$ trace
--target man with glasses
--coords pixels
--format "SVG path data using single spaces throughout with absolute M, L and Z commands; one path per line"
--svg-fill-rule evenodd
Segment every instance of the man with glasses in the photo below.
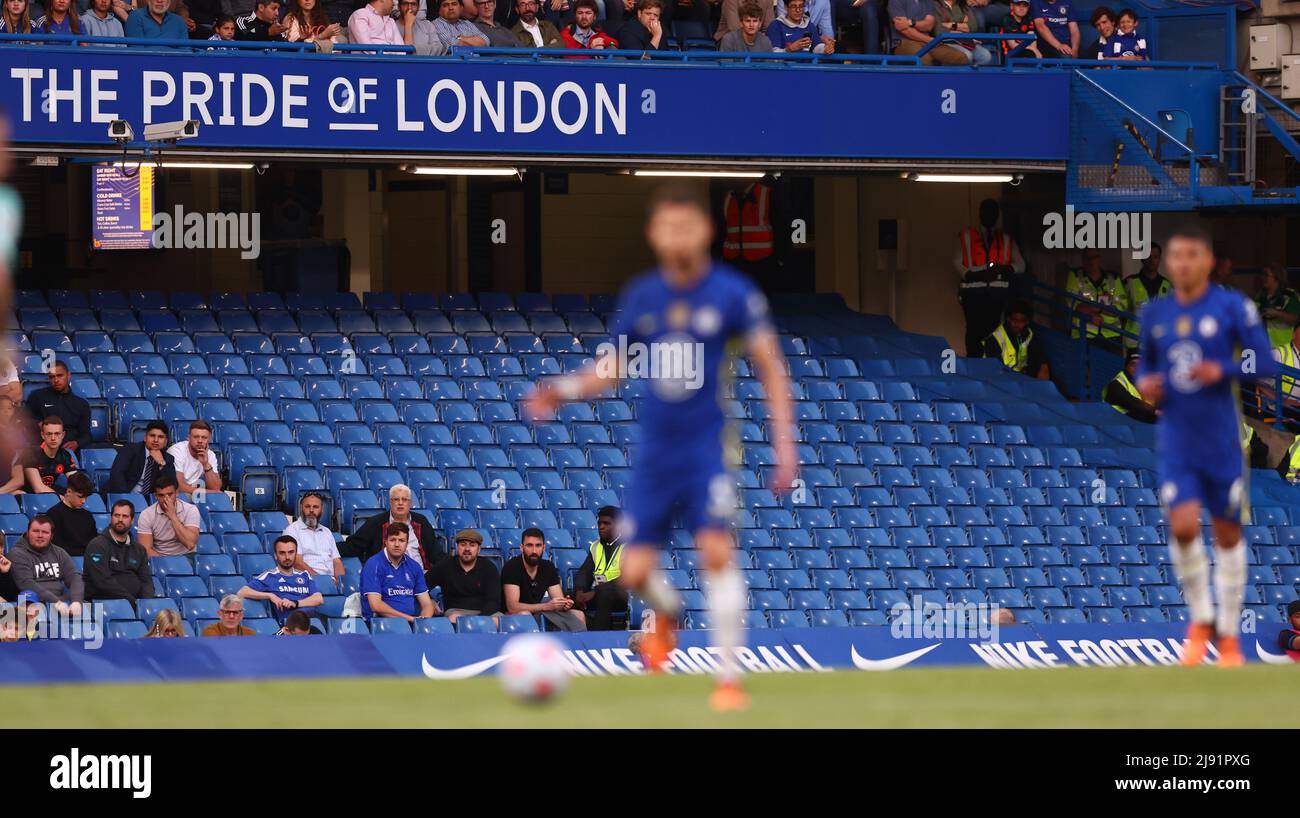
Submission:
M 538 18 L 539 4 L 534 0 L 518 0 L 516 7 L 520 19 L 512 29 L 517 40 L 518 46 L 524 48 L 564 48 L 563 42 L 558 30 L 550 21 Z
M 438 17 L 432 24 L 432 29 L 437 42 L 447 51 L 456 46 L 485 47 L 489 44 L 488 40 L 471 21 L 461 19 L 461 0 L 439 0 Z
M 243 636 L 255 636 L 257 632 L 241 624 L 244 614 L 243 600 L 235 594 L 227 594 L 221 599 L 218 614 L 218 621 L 209 625 L 203 629 L 200 635 L 206 637 Z
M 491 47 L 510 48 L 519 48 L 518 40 L 512 32 L 495 19 L 497 0 L 480 0 L 477 3 L 478 15 L 473 24 L 486 36 Z
M 283 536 L 292 538 L 297 543 L 298 549 L 295 567 L 315 576 L 327 578 L 326 589 L 338 588 L 344 573 L 341 557 L 333 533 L 320 522 L 324 507 L 323 496 L 319 493 L 311 490 L 300 498 L 298 519 L 289 524 L 283 532 Z
M 425 516 L 412 510 L 412 497 L 410 488 L 403 484 L 396 484 L 389 489 L 390 511 L 370 517 L 345 541 L 341 552 L 361 559 L 364 563 L 383 549 L 388 536 L 388 527 L 394 523 L 401 523 L 410 530 L 409 555 L 427 572 L 444 554 L 435 528 Z

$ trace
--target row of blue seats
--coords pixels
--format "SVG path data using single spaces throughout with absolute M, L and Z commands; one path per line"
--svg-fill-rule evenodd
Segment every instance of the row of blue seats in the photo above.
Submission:
M 170 308 L 180 310 L 214 309 L 290 310 L 309 309 L 343 310 L 364 308 L 371 311 L 399 309 L 409 310 L 486 311 L 504 310 L 533 311 L 556 311 L 609 310 L 615 307 L 615 297 L 607 294 L 564 294 L 522 293 L 514 295 L 496 292 L 435 294 L 424 292 L 391 293 L 385 292 L 366 292 L 360 298 L 353 292 L 330 293 L 312 292 L 214 292 L 208 295 L 191 291 L 122 291 L 109 289 L 44 291 L 25 289 L 17 291 L 15 299 L 18 308 L 89 309 L 132 309 L 141 310 Z

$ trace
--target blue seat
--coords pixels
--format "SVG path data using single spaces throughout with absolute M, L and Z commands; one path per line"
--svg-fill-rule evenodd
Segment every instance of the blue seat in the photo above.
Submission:
M 458 618 L 455 623 L 455 628 L 458 633 L 497 633 L 497 628 L 496 623 L 491 616 L 464 616 Z

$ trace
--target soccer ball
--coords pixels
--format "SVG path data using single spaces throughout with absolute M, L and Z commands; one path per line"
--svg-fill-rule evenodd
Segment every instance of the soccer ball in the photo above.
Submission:
M 563 644 L 553 637 L 542 634 L 528 634 L 514 637 L 507 641 L 501 653 L 506 657 L 499 667 L 498 673 L 503 687 L 508 694 L 520 700 L 531 702 L 543 702 L 564 692 L 569 683 L 569 668 L 563 654 Z

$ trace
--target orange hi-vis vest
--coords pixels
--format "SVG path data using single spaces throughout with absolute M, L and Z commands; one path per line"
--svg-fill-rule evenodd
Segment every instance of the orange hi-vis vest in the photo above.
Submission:
M 1012 262 L 1012 240 L 999 229 L 992 231 L 992 246 L 986 249 L 981 229 L 967 228 L 959 234 L 962 253 L 962 263 L 966 270 L 978 269 L 993 265 L 1011 266 Z
M 745 189 L 738 197 L 734 191 L 728 191 L 723 202 L 726 229 L 723 246 L 723 258 L 729 260 L 740 259 L 753 262 L 767 259 L 773 252 L 773 232 L 770 209 L 771 190 L 769 186 L 756 182 Z

